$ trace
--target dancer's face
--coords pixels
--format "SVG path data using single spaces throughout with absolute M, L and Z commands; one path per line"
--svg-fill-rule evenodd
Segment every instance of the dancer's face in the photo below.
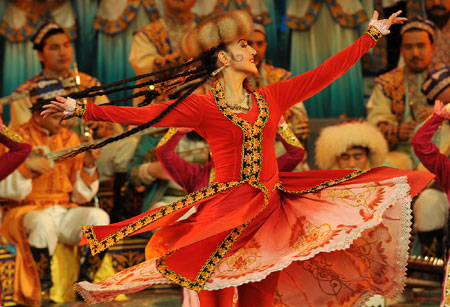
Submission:
M 368 157 L 367 150 L 362 147 L 352 147 L 337 158 L 338 165 L 340 169 L 351 169 L 364 170 L 368 169 Z
M 249 75 L 257 73 L 257 68 L 255 63 L 255 59 L 256 51 L 248 43 L 246 39 L 241 39 L 236 42 L 230 43 L 226 45 L 227 52 L 223 52 L 221 62 L 224 64 L 229 64 L 235 71 L 242 72 Z M 218 57 L 221 57 L 220 53 Z
M 253 31 L 253 33 L 249 36 L 248 41 L 249 45 L 253 48 L 254 48 L 256 52 L 255 59 L 255 63 L 258 68 L 264 60 L 267 47 L 267 44 L 265 36 L 262 32 L 258 31 Z

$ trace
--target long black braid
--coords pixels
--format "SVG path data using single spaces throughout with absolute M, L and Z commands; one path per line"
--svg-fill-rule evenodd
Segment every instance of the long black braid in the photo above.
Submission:
M 153 119 L 147 123 L 125 132 L 117 136 L 111 137 L 97 144 L 87 145 L 60 156 L 59 159 L 64 159 L 75 156 L 80 153 L 93 149 L 97 149 L 105 146 L 113 142 L 123 139 L 150 127 L 158 123 L 175 108 L 187 97 L 203 84 L 216 73 L 217 51 L 224 50 L 226 45 L 222 44 L 217 47 L 205 52 L 195 59 L 178 66 L 155 73 L 138 76 L 128 79 L 112 83 L 116 85 L 122 85 L 128 82 L 124 82 L 130 80 L 134 81 L 149 77 L 149 75 L 153 76 L 184 68 L 198 61 L 202 61 L 203 67 L 192 70 L 188 73 L 177 74 L 170 77 L 165 77 L 150 84 L 160 84 L 172 80 L 176 80 L 174 85 L 169 85 L 171 90 L 175 88 L 181 83 L 179 77 L 185 77 L 184 82 L 191 81 L 183 89 L 183 91 L 174 103 L 170 104 L 166 109 Z M 87 89 L 82 92 L 77 92 L 75 96 L 69 95 L 69 97 L 77 97 L 77 99 L 84 98 L 93 93 L 91 92 L 103 93 L 105 88 L 109 88 L 114 87 L 110 84 L 103 86 L 97 86 Z M 108 103 L 113 104 L 123 100 L 125 98 L 119 98 Z M 130 86 L 133 88 L 141 87 L 144 85 L 142 84 Z M 146 94 L 148 95 L 151 91 L 146 91 L 137 92 Z M 163 93 L 162 92 L 150 93 L 157 96 Z M 122 87 L 122 90 L 129 89 L 128 85 L 127 87 Z M 194 82 L 200 78 L 200 81 Z

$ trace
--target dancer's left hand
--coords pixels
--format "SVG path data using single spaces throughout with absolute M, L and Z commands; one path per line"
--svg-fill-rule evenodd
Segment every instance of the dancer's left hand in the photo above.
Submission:
M 444 118 L 449 119 L 450 119 L 450 103 L 445 104 L 441 101 L 437 100 L 435 102 L 434 108 L 434 112 L 438 115 Z
M 390 33 L 390 28 L 392 24 L 403 24 L 406 20 L 407 22 L 407 18 L 403 17 L 399 17 L 399 15 L 403 12 L 400 10 L 391 15 L 388 19 L 384 19 L 378 20 L 379 14 L 377 11 L 374 11 L 370 22 L 369 25 L 373 25 L 376 28 L 384 35 L 386 35 Z

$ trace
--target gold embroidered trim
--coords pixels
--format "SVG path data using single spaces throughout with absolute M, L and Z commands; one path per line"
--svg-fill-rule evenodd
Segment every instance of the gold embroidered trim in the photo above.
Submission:
M 231 231 L 218 247 L 201 268 L 194 281 L 188 279 L 173 271 L 165 264 L 164 260 L 169 257 L 172 253 L 156 260 L 156 266 L 158 270 L 164 277 L 181 286 L 197 292 L 200 292 L 204 287 L 209 278 L 214 271 L 215 267 L 219 264 L 229 250 L 234 244 L 244 230 L 250 223 L 250 221 L 245 224 L 235 228 Z
M 256 98 L 259 110 L 259 114 L 253 125 L 242 119 L 230 110 L 226 104 L 223 89 L 220 82 L 216 82 L 214 89 L 214 96 L 216 103 L 223 115 L 236 125 L 242 129 L 243 133 L 242 155 L 241 162 L 241 180 L 248 180 L 251 182 L 258 182 L 262 164 L 262 131 L 269 117 L 269 112 L 267 104 L 261 95 L 255 91 L 253 93 Z
M 286 122 L 284 122 L 278 126 L 277 132 L 287 143 L 291 145 L 299 148 L 304 149 L 304 147 L 303 146 L 295 135 L 293 131 L 291 130 Z
M 5 126 L 3 124 L 1 131 L 0 129 L 0 133 L 4 135 L 8 138 L 17 143 L 24 143 L 25 141 L 21 136 L 16 133 Z
M 82 100 L 82 101 L 77 100 L 76 103 L 75 112 L 75 116 L 82 118 L 83 118 L 86 111 L 87 105 L 86 101 Z
M 374 26 L 370 25 L 368 28 L 366 33 L 376 42 L 383 36 L 381 32 L 376 28 Z
M 287 193 L 296 194 L 300 194 L 313 193 L 326 188 L 342 183 L 357 177 L 364 173 L 363 171 L 355 171 L 345 176 L 340 178 L 327 181 L 308 189 L 300 191 L 297 191 L 287 190 L 283 188 L 281 183 L 279 182 L 275 185 L 279 190 Z
M 168 258 L 173 252 L 170 253 L 156 260 L 156 266 L 158 270 L 164 277 L 181 286 L 197 292 L 201 291 L 217 266 L 222 260 L 243 232 L 258 215 L 266 208 L 269 203 L 269 192 L 265 186 L 257 182 L 248 182 L 251 186 L 261 190 L 264 195 L 264 204 L 260 211 L 256 214 L 254 218 L 242 225 L 233 229 L 216 249 L 201 268 L 194 281 L 192 281 L 170 269 L 165 263 L 164 260 Z
M 180 210 L 196 202 L 200 201 L 213 195 L 241 184 L 243 182 L 234 182 L 222 183 L 218 182 L 209 185 L 200 190 L 190 194 L 177 201 L 163 207 L 151 214 L 141 218 L 131 223 L 119 230 L 101 240 L 97 239 L 94 232 L 93 226 L 89 225 L 83 225 L 82 230 L 91 250 L 92 256 L 104 250 L 120 241 L 140 229 L 170 214 Z
M 216 249 L 202 267 L 194 281 L 192 281 L 169 269 L 164 260 L 171 256 L 169 254 L 157 260 L 156 265 L 160 273 L 166 278 L 177 284 L 197 292 L 201 291 L 218 264 L 219 264 L 246 228 L 251 222 L 255 218 L 266 208 L 269 203 L 269 192 L 265 186 L 258 182 L 262 164 L 262 130 L 267 121 L 269 114 L 267 105 L 261 95 L 257 92 L 253 92 L 257 100 L 259 110 L 259 114 L 254 124 L 252 125 L 239 117 L 228 108 L 224 99 L 224 93 L 221 85 L 218 81 L 213 88 L 215 88 L 214 95 L 216 103 L 223 115 L 240 128 L 243 132 L 242 156 L 241 167 L 241 183 L 245 182 L 254 187 L 262 191 L 264 196 L 264 205 L 258 213 L 253 219 L 242 225 L 233 229 Z
M 166 144 L 177 132 L 177 128 L 170 128 L 167 132 L 159 142 L 157 145 L 157 149 L 158 148 Z

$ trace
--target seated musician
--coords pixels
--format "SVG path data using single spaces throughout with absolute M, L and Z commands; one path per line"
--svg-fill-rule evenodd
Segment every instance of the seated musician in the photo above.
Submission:
M 37 31 L 31 39 L 42 67 L 42 72 L 28 80 L 14 91 L 12 97 L 17 99 L 11 103 L 11 115 L 10 128 L 26 123 L 31 117 L 30 108 L 32 104 L 30 94 L 42 80 L 57 80 L 61 82 L 64 90 L 63 95 L 83 90 L 90 87 L 101 85 L 98 79 L 87 74 L 70 69 L 74 58 L 74 51 L 69 37 L 60 26 L 54 23 L 44 23 Z M 137 142 L 132 139 L 106 147 L 96 163 L 101 184 L 101 190 L 113 188 L 111 182 L 116 172 L 126 172 Z M 94 138 L 100 138 L 122 133 L 123 129 L 121 125 L 101 122 L 84 122 L 76 118 L 63 121 L 63 126 L 72 130 L 79 136 L 87 134 L 92 134 Z M 93 98 L 87 98 L 88 103 L 102 104 L 109 102 L 107 96 L 97 96 Z M 111 212 L 113 205 L 99 194 L 101 207 Z
M 60 126 L 61 115 L 51 116 L 45 119 L 40 114 L 41 110 L 37 109 L 32 112 L 31 119 L 24 123 L 11 129 L 22 137 L 34 150 L 20 167 L 0 182 L 0 198 L 7 198 L 0 233 L 17 248 L 13 299 L 20 304 L 36 306 L 41 304 L 41 291 L 48 290 L 52 285 L 50 261 L 58 242 L 70 245 L 78 245 L 81 238 L 81 225 L 100 225 L 109 223 L 109 217 L 106 212 L 98 208 L 77 206 L 91 200 L 98 190 L 98 174 L 94 163 L 98 157 L 99 152 L 92 152 L 61 161 L 50 161 L 44 154 L 78 145 L 81 141 L 74 132 Z M 57 79 L 39 81 L 30 98 L 35 103 L 38 99 L 63 90 L 62 85 Z M 82 264 L 79 278 L 86 280 L 86 268 Z M 89 263 L 90 253 L 83 263 Z M 3 146 L 0 150 L 0 156 L 5 152 Z

